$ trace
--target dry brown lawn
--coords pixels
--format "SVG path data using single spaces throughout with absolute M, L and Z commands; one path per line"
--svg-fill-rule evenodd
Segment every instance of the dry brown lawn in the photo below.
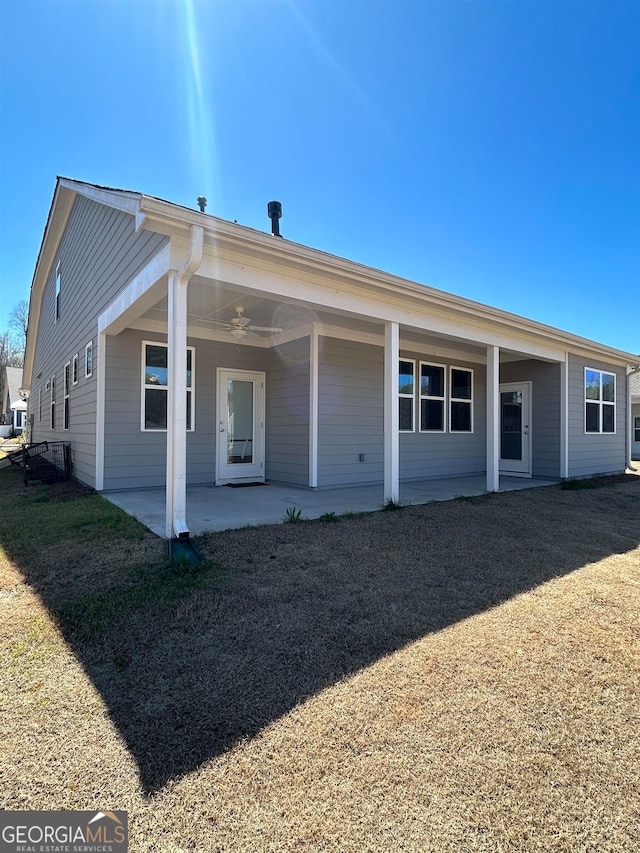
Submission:
M 9 533 L 7 502 L 0 504 L 0 636 L 2 745 L 0 807 L 8 809 L 127 809 L 132 851 L 515 851 L 622 853 L 640 850 L 640 477 L 626 476 L 592 489 L 568 491 L 552 487 L 416 507 L 323 523 L 288 524 L 208 535 L 199 542 L 209 561 L 201 572 L 164 564 L 162 542 L 123 524 L 113 509 L 102 529 L 87 508 L 101 505 L 93 495 L 23 499 L 22 517 L 42 511 L 41 524 L 61 505 L 67 525 L 66 537 L 48 533 L 46 545 Z

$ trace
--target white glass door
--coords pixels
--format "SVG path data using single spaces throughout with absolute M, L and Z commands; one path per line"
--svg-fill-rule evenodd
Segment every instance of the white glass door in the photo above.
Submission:
M 264 481 L 264 373 L 218 369 L 217 373 L 218 389 L 217 422 L 217 469 L 216 484 Z
M 500 472 L 506 475 L 531 477 L 531 411 L 530 407 L 531 393 L 531 382 L 500 385 Z

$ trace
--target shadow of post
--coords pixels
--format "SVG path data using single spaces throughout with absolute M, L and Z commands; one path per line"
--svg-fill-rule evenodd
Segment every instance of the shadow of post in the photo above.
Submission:
M 197 543 L 210 562 L 204 571 L 147 567 L 135 577 L 102 578 L 98 564 L 86 566 L 84 581 L 76 583 L 36 559 L 18 564 L 57 621 L 64 636 L 102 696 L 139 769 L 142 784 L 149 793 L 252 736 L 310 696 L 413 641 L 491 608 L 551 579 L 639 545 L 640 477 L 633 482 L 587 491 L 566 491 L 552 487 L 414 507 L 325 524 L 320 522 L 246 529 L 202 536 Z M 94 573 L 88 590 L 86 573 Z

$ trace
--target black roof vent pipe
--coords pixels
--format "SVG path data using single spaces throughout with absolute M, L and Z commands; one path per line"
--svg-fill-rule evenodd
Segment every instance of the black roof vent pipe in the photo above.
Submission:
M 202 196 L 201 196 L 197 198 L 197 202 L 199 206 L 201 212 L 205 213 L 205 209 L 207 205 L 207 201 L 206 197 Z
M 282 215 L 282 204 L 277 201 L 269 201 L 267 207 L 268 215 L 271 220 L 272 234 L 274 236 L 281 237 L 279 229 L 279 220 Z

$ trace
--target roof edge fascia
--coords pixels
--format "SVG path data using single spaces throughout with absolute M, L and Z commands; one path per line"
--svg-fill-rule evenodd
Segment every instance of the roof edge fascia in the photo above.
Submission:
M 58 181 L 60 186 L 97 202 L 129 214 L 136 215 L 139 209 L 141 193 L 127 190 L 106 187 L 59 176 Z
M 274 265 L 286 268 L 295 265 L 305 266 L 314 271 L 366 287 L 393 294 L 416 297 L 424 304 L 435 305 L 493 323 L 497 322 L 511 330 L 553 342 L 557 347 L 584 354 L 595 355 L 614 360 L 621 365 L 640 362 L 640 355 L 621 350 L 504 310 L 413 281 L 291 241 L 275 238 L 269 233 L 260 231 L 149 196 L 142 195 L 140 199 L 140 214 L 145 218 L 144 227 L 154 231 L 156 227 L 169 236 L 184 237 L 192 224 L 205 227 L 205 239 L 221 248 L 247 253 L 248 248 L 267 256 Z
M 42 297 L 51 265 L 56 254 L 76 197 L 80 195 L 102 204 L 135 216 L 139 210 L 141 193 L 104 187 L 98 185 L 58 176 L 37 259 L 30 291 L 28 329 L 34 328 L 34 335 L 27 334 L 25 352 L 23 381 L 30 386 L 36 338 L 40 319 Z

